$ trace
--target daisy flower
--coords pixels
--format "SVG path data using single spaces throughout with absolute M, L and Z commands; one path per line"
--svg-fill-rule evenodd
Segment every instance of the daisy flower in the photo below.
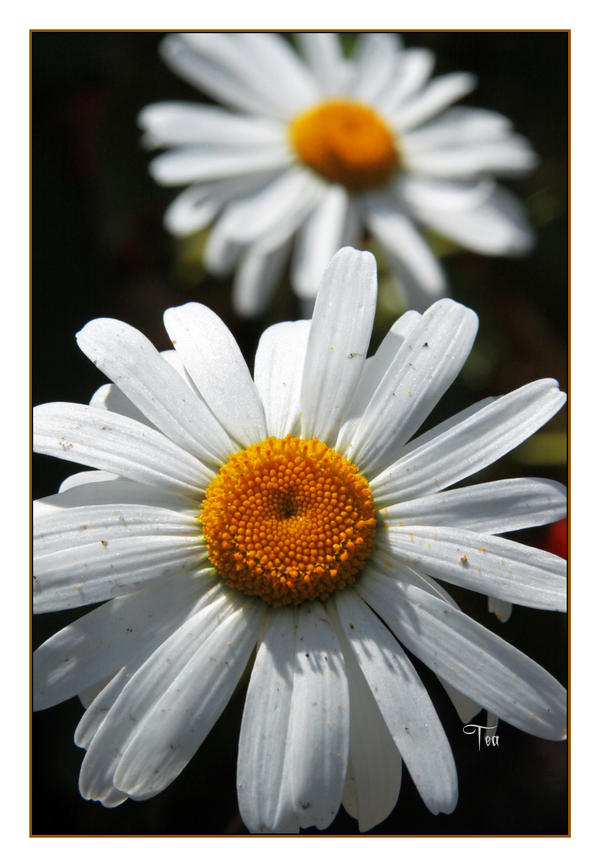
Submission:
M 114 384 L 102 386 L 88 405 L 49 403 L 34 410 L 34 449 L 96 469 L 68 477 L 57 494 L 36 501 L 34 559 L 36 613 L 103 603 L 43 643 L 34 656 L 35 706 L 41 710 L 78 694 L 86 707 L 74 737 L 86 752 L 78 782 L 83 796 L 113 807 L 128 798 L 143 800 L 165 789 L 183 769 L 211 730 L 251 661 L 239 743 L 237 786 L 241 818 L 252 832 L 286 832 L 330 825 L 342 803 L 364 831 L 383 821 L 397 802 L 403 763 L 430 812 L 452 812 L 457 800 L 457 777 L 451 749 L 431 700 L 404 648 L 436 672 L 464 722 L 482 708 L 526 732 L 551 740 L 565 737 L 565 689 L 539 665 L 461 611 L 439 581 L 540 609 L 565 610 L 565 560 L 496 534 L 556 520 L 565 510 L 564 486 L 544 479 L 509 479 L 447 490 L 519 444 L 557 412 L 565 399 L 554 380 L 536 381 L 500 398 L 482 401 L 413 438 L 458 373 L 473 344 L 478 317 L 462 305 L 443 298 L 422 314 L 410 310 L 397 321 L 374 354 L 367 358 L 376 301 L 376 264 L 372 254 L 345 248 L 335 256 L 323 276 L 312 320 L 278 323 L 262 333 L 252 378 L 233 336 L 215 314 L 197 302 L 166 310 L 164 321 L 175 349 L 160 354 L 139 331 L 115 319 L 93 319 L 76 335 L 80 348 Z
M 427 48 L 403 48 L 398 34 L 361 34 L 352 59 L 343 58 L 337 35 L 330 33 L 296 34 L 301 56 L 279 34 L 189 33 L 168 35 L 161 44 L 161 56 L 173 71 L 227 108 L 183 102 L 163 102 L 144 107 L 139 118 L 147 146 L 167 149 L 149 164 L 152 177 L 162 185 L 188 185 L 167 210 L 165 223 L 174 236 L 185 236 L 213 223 L 205 249 L 205 265 L 217 276 L 235 271 L 233 301 L 238 314 L 252 316 L 263 312 L 291 254 L 291 284 L 310 308 L 325 266 L 341 245 L 359 246 L 365 231 L 374 237 L 390 267 L 420 310 L 448 292 L 443 271 L 416 224 L 429 227 L 467 248 L 488 255 L 521 254 L 529 248 L 533 238 L 522 208 L 513 195 L 495 184 L 495 175 L 517 176 L 531 169 L 537 160 L 528 142 L 513 132 L 509 120 L 496 112 L 469 107 L 449 107 L 475 87 L 475 77 L 461 71 L 430 79 L 435 57 Z

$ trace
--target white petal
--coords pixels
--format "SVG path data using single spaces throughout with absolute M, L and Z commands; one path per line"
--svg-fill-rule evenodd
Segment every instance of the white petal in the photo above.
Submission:
M 348 772 L 343 802 L 345 809 L 357 818 L 360 832 L 367 831 L 384 820 L 395 807 L 400 790 L 402 761 L 398 750 L 356 661 L 350 646 L 344 640 L 343 647 L 348 681 L 350 701 L 350 750 Z M 348 805 L 347 797 L 350 777 L 353 783 L 354 797 Z
M 317 204 L 305 219 L 300 229 L 294 251 L 291 272 L 291 279 L 296 293 L 303 297 L 314 297 L 326 267 L 339 248 L 349 241 L 350 217 L 349 211 L 352 205 L 348 192 L 340 185 L 331 185 Z
M 387 88 L 378 96 L 378 105 L 383 112 L 392 114 L 396 112 L 402 103 L 423 87 L 430 75 L 435 62 L 435 55 L 428 48 L 410 48 L 402 53 L 396 75 Z
M 332 96 L 339 92 L 344 79 L 344 60 L 340 47 L 338 36 L 333 33 L 299 33 L 296 37 L 299 43 L 301 51 L 318 83 L 322 96 Z
M 109 505 L 76 507 L 66 509 L 44 508 L 36 515 L 34 543 L 34 606 L 37 613 L 82 605 L 125 594 L 141 588 L 145 584 L 198 570 L 206 558 L 206 552 L 198 520 L 166 509 L 140 505 L 123 506 Z
M 554 554 L 500 537 L 471 531 L 464 528 L 414 526 L 382 527 L 378 532 L 378 547 L 382 550 L 390 550 L 403 562 L 445 581 L 511 602 L 544 609 L 564 611 L 566 606 L 566 562 Z
M 269 33 L 241 33 L 233 36 L 237 47 L 255 78 L 260 77 L 265 90 L 277 104 L 281 116 L 288 119 L 314 104 L 319 98 L 319 91 L 314 77 L 298 55 L 281 36 Z
M 290 164 L 293 158 L 288 146 L 282 144 L 256 147 L 252 146 L 224 150 L 215 148 L 183 147 L 172 149 L 153 159 L 149 166 L 150 173 L 156 182 L 163 185 L 177 185 L 207 181 L 259 172 L 264 172 L 283 167 Z
M 101 692 L 95 697 L 81 718 L 74 735 L 74 741 L 77 746 L 87 750 L 105 718 L 130 678 L 145 660 L 134 657 L 127 665 L 122 667 L 111 679 Z M 85 793 L 81 792 L 82 796 L 86 797 Z
M 428 495 L 421 498 L 409 500 L 381 509 L 381 517 L 389 526 L 412 525 L 428 525 L 462 527 L 486 533 L 502 533 L 553 522 L 566 515 L 566 489 L 562 484 L 549 480 L 524 478 L 490 482 Z
M 514 448 L 533 433 L 558 411 L 565 401 L 565 395 L 559 391 L 555 380 L 547 379 L 528 384 L 490 403 L 486 403 L 474 412 L 469 411 L 456 423 L 438 430 L 433 438 L 429 435 L 409 443 L 401 457 L 370 483 L 379 507 L 391 505 L 435 491 L 439 491 L 487 466 Z
M 445 292 L 447 282 L 437 259 L 410 218 L 402 212 L 400 202 L 388 191 L 381 193 L 369 193 L 362 197 L 362 208 L 365 223 L 382 247 L 391 265 L 402 281 L 406 283 L 411 299 L 415 298 L 419 300 L 419 306 L 424 306 Z
M 136 797 L 147 796 L 163 790 L 174 780 L 196 752 L 227 704 L 242 674 L 255 643 L 264 607 L 247 600 L 243 607 L 226 619 L 211 631 L 176 677 L 170 674 L 162 678 L 160 695 L 140 721 L 126 747 L 114 774 L 114 786 Z M 148 679 L 153 680 L 149 671 Z
M 123 393 L 118 387 L 112 384 L 104 384 L 97 389 L 90 399 L 89 404 L 91 406 L 117 413 L 140 422 L 153 428 L 156 428 L 147 418 Z
M 254 376 L 255 382 L 264 407 L 268 435 L 282 438 L 293 431 L 298 418 L 300 406 L 300 386 L 310 327 L 310 321 L 302 321 L 278 323 L 265 330 L 260 339 L 255 359 Z
M 432 81 L 418 94 L 401 106 L 393 116 L 394 125 L 403 132 L 412 129 L 422 123 L 471 91 L 476 85 L 476 78 L 469 73 L 456 72 L 441 76 Z
M 417 172 L 442 178 L 469 178 L 486 172 L 511 176 L 522 174 L 534 168 L 538 161 L 528 141 L 521 136 L 510 135 L 495 141 L 475 143 L 464 143 L 454 146 L 441 147 L 436 150 L 412 150 L 406 147 L 403 152 L 405 166 L 408 171 Z
M 104 689 L 112 679 L 114 675 L 112 674 L 81 690 L 78 694 L 80 700 L 86 710 L 94 700 Z M 35 663 L 35 654 L 34 656 L 34 665 Z M 34 703 L 35 701 L 35 695 L 34 697 Z
M 227 233 L 224 221 L 224 214 L 221 214 L 209 233 L 203 253 L 204 264 L 209 271 L 217 276 L 224 277 L 230 274 L 239 258 L 243 248 L 242 244 L 231 239 Z
M 118 474 L 139 482 L 163 487 L 165 491 L 199 496 L 214 477 L 214 472 L 157 431 L 118 414 L 82 405 L 65 403 L 49 403 L 34 408 L 34 447 L 35 451 Z
M 223 213 L 221 231 L 233 241 L 243 244 L 250 243 L 264 238 L 270 242 L 270 249 L 274 246 L 273 239 L 276 235 L 278 244 L 287 239 L 321 193 L 323 186 L 319 180 L 301 167 L 292 167 L 267 186 L 237 202 L 230 204 Z M 292 226 L 281 237 L 282 224 Z
M 357 49 L 354 56 L 354 73 L 355 77 L 349 89 L 351 96 L 355 99 L 366 103 L 377 102 L 378 97 L 383 93 L 393 78 L 398 66 L 401 44 L 397 35 L 389 33 L 362 33 L 359 38 Z
M 211 590 L 215 580 L 210 580 L 211 569 L 198 576 L 167 582 L 130 595 L 117 598 L 95 609 L 56 633 L 36 650 L 33 657 L 34 705 L 36 710 L 53 706 L 77 694 L 118 669 L 139 653 L 149 654 L 182 623 L 202 595 Z
M 456 770 L 450 747 L 434 707 L 425 688 L 411 663 L 391 634 L 353 591 L 336 594 L 334 598 L 341 627 L 389 730 L 419 792 L 429 810 L 434 813 L 453 811 L 457 800 L 457 785 Z
M 394 191 L 400 203 L 404 203 L 406 207 L 418 214 L 420 209 L 424 209 L 447 212 L 453 214 L 474 208 L 486 201 L 495 190 L 495 182 L 488 178 L 478 180 L 474 182 L 454 181 L 443 180 L 416 175 L 405 174 L 394 187 Z
M 129 744 L 150 713 L 168 697 L 180 678 L 192 665 L 197 677 L 196 698 L 201 698 L 202 684 L 216 668 L 203 657 L 209 644 L 222 638 L 222 626 L 228 634 L 229 626 L 240 627 L 240 643 L 235 643 L 234 652 L 244 645 L 244 609 L 237 594 L 233 594 L 222 586 L 221 592 L 170 636 L 121 687 L 118 695 L 90 743 L 81 770 L 79 784 L 83 798 L 102 800 L 113 788 L 114 773 Z M 147 770 L 154 771 L 157 754 L 149 762 Z M 156 737 L 165 729 L 157 724 Z M 222 663 L 221 667 L 225 673 L 230 668 Z M 215 648 L 221 658 L 223 648 Z M 210 698 L 206 692 L 204 698 Z M 142 794 L 141 789 L 135 794 Z
M 258 74 L 255 59 L 250 58 L 233 34 L 199 33 L 171 34 L 162 41 L 160 47 L 161 54 L 166 63 L 184 79 L 227 105 L 245 112 L 282 118 L 286 116 L 288 109 L 283 98 L 287 91 L 285 87 L 278 88 Z
M 480 205 L 461 212 L 451 212 L 422 207 L 414 208 L 416 217 L 421 221 L 447 237 L 452 239 L 474 251 L 490 255 L 517 255 L 527 252 L 533 244 L 534 234 L 528 222 L 525 210 L 516 197 L 503 188 L 496 188 L 490 197 Z
M 349 706 L 347 680 L 339 640 L 320 602 L 307 602 L 297 608 L 296 653 L 292 700 L 288 736 L 291 751 L 289 768 L 292 800 L 301 827 L 315 826 L 320 829 L 327 827 L 334 819 L 341 803 L 346 773 L 349 742 Z
M 245 176 L 221 179 L 216 181 L 193 185 L 187 188 L 176 197 L 166 210 L 164 220 L 166 228 L 177 237 L 185 237 L 203 228 L 213 220 L 221 208 L 235 198 L 242 197 L 267 184 L 274 178 L 275 172 L 256 172 Z
M 403 147 L 412 154 L 427 150 L 476 142 L 493 141 L 504 137 L 511 132 L 512 125 L 508 118 L 494 111 L 466 106 L 454 106 L 427 124 L 404 134 L 402 138 Z
M 397 353 L 421 318 L 420 314 L 411 310 L 399 317 L 387 333 L 373 356 L 366 359 L 360 379 L 355 391 L 355 396 L 348 410 L 336 442 L 336 450 L 344 454 L 352 441 L 353 435 L 359 422 L 375 391 L 381 382 Z
M 111 379 L 142 413 L 169 439 L 207 464 L 219 467 L 235 449 L 234 444 L 208 408 L 185 383 L 182 378 L 154 347 L 150 341 L 136 329 L 123 322 L 112 319 L 96 319 L 88 323 L 76 336 L 79 347 L 106 376 Z
M 283 273 L 290 254 L 290 243 L 286 242 L 273 250 L 265 252 L 254 246 L 247 251 L 239 263 L 234 278 L 232 300 L 233 308 L 239 316 L 253 318 L 263 315 L 271 300 Z
M 389 626 L 401 642 L 437 674 L 509 723 L 533 735 L 550 739 L 564 739 L 566 728 L 566 696 L 564 688 L 549 674 L 536 663 L 457 609 L 418 588 L 374 578 L 372 573 L 363 577 L 360 584 L 360 593 Z
M 245 824 L 251 832 L 297 833 L 299 829 L 291 798 L 289 775 L 285 771 L 286 758 L 294 746 L 287 736 L 293 689 L 296 636 L 294 610 L 289 606 L 269 611 L 265 633 L 258 649 L 249 684 L 243 714 L 238 751 L 237 788 L 240 813 Z
M 148 105 L 142 109 L 138 117 L 138 123 L 148 134 L 154 147 L 193 145 L 217 145 L 221 147 L 245 145 L 266 145 L 279 144 L 285 140 L 285 127 L 281 122 L 255 117 L 251 118 L 229 112 L 219 108 L 195 103 L 175 102 L 162 102 Z
M 192 302 L 165 311 L 164 320 L 167 331 L 188 372 L 203 398 L 219 421 L 234 439 L 245 446 L 259 442 L 267 436 L 263 411 L 257 391 L 237 343 L 228 328 L 214 312 L 200 304 Z
M 343 248 L 333 259 L 323 276 L 313 315 L 302 380 L 301 409 L 302 437 L 309 438 L 315 436 L 325 442 L 334 442 L 339 423 L 345 412 L 360 377 L 371 334 L 376 302 L 376 265 L 374 257 L 369 253 Z
M 57 494 L 36 500 L 34 508 L 38 510 L 49 509 L 63 510 L 68 508 L 93 505 L 126 504 L 153 506 L 174 510 L 192 517 L 198 515 L 198 497 L 186 497 L 168 492 L 159 487 L 155 487 L 121 478 L 117 475 L 98 471 L 89 471 L 75 474 L 64 480 Z
M 508 621 L 512 613 L 512 603 L 492 597 L 488 597 L 488 611 L 496 616 L 500 622 L 504 623 Z
M 470 351 L 477 331 L 478 319 L 473 311 L 448 299 L 442 299 L 428 309 L 397 352 L 395 358 L 375 392 L 353 434 L 346 456 L 360 467 L 362 473 L 373 477 L 394 458 L 399 449 L 421 425 L 458 374 Z

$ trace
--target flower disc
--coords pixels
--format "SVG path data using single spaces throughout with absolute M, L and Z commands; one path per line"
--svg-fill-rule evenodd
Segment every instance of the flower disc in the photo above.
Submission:
M 375 509 L 369 485 L 354 465 L 317 439 L 305 440 L 288 436 L 282 439 L 272 437 L 231 455 L 208 488 L 200 516 L 210 559 L 226 583 L 247 594 L 259 596 L 272 605 L 298 604 L 309 599 L 326 599 L 332 592 L 353 582 L 372 550 L 375 534 Z
M 342 184 L 351 190 L 362 190 L 382 185 L 399 167 L 399 157 L 393 134 L 384 120 L 371 108 L 358 102 L 344 99 L 332 99 L 321 103 L 293 119 L 289 128 L 290 139 L 295 151 L 303 162 L 328 180 Z

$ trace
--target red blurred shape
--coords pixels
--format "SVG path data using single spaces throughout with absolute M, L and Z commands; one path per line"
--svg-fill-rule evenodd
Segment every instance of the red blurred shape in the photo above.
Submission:
M 567 519 L 565 518 L 550 525 L 547 529 L 543 537 L 540 547 L 563 558 L 567 558 Z

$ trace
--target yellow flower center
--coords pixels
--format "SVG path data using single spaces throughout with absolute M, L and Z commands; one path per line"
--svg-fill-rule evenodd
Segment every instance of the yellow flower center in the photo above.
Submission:
M 302 162 L 329 180 L 341 184 L 354 191 L 379 186 L 400 168 L 400 160 L 393 133 L 382 118 L 371 108 L 358 102 L 344 99 L 331 99 L 323 102 L 297 116 L 289 124 L 289 134 L 292 145 Z
M 273 606 L 297 604 L 310 599 L 324 600 L 334 591 L 353 583 L 372 550 L 375 536 L 375 509 L 369 485 L 354 465 L 317 439 L 305 440 L 288 436 L 283 439 L 272 437 L 231 455 L 207 490 L 200 517 L 210 560 L 227 584 L 249 595 L 257 595 Z

